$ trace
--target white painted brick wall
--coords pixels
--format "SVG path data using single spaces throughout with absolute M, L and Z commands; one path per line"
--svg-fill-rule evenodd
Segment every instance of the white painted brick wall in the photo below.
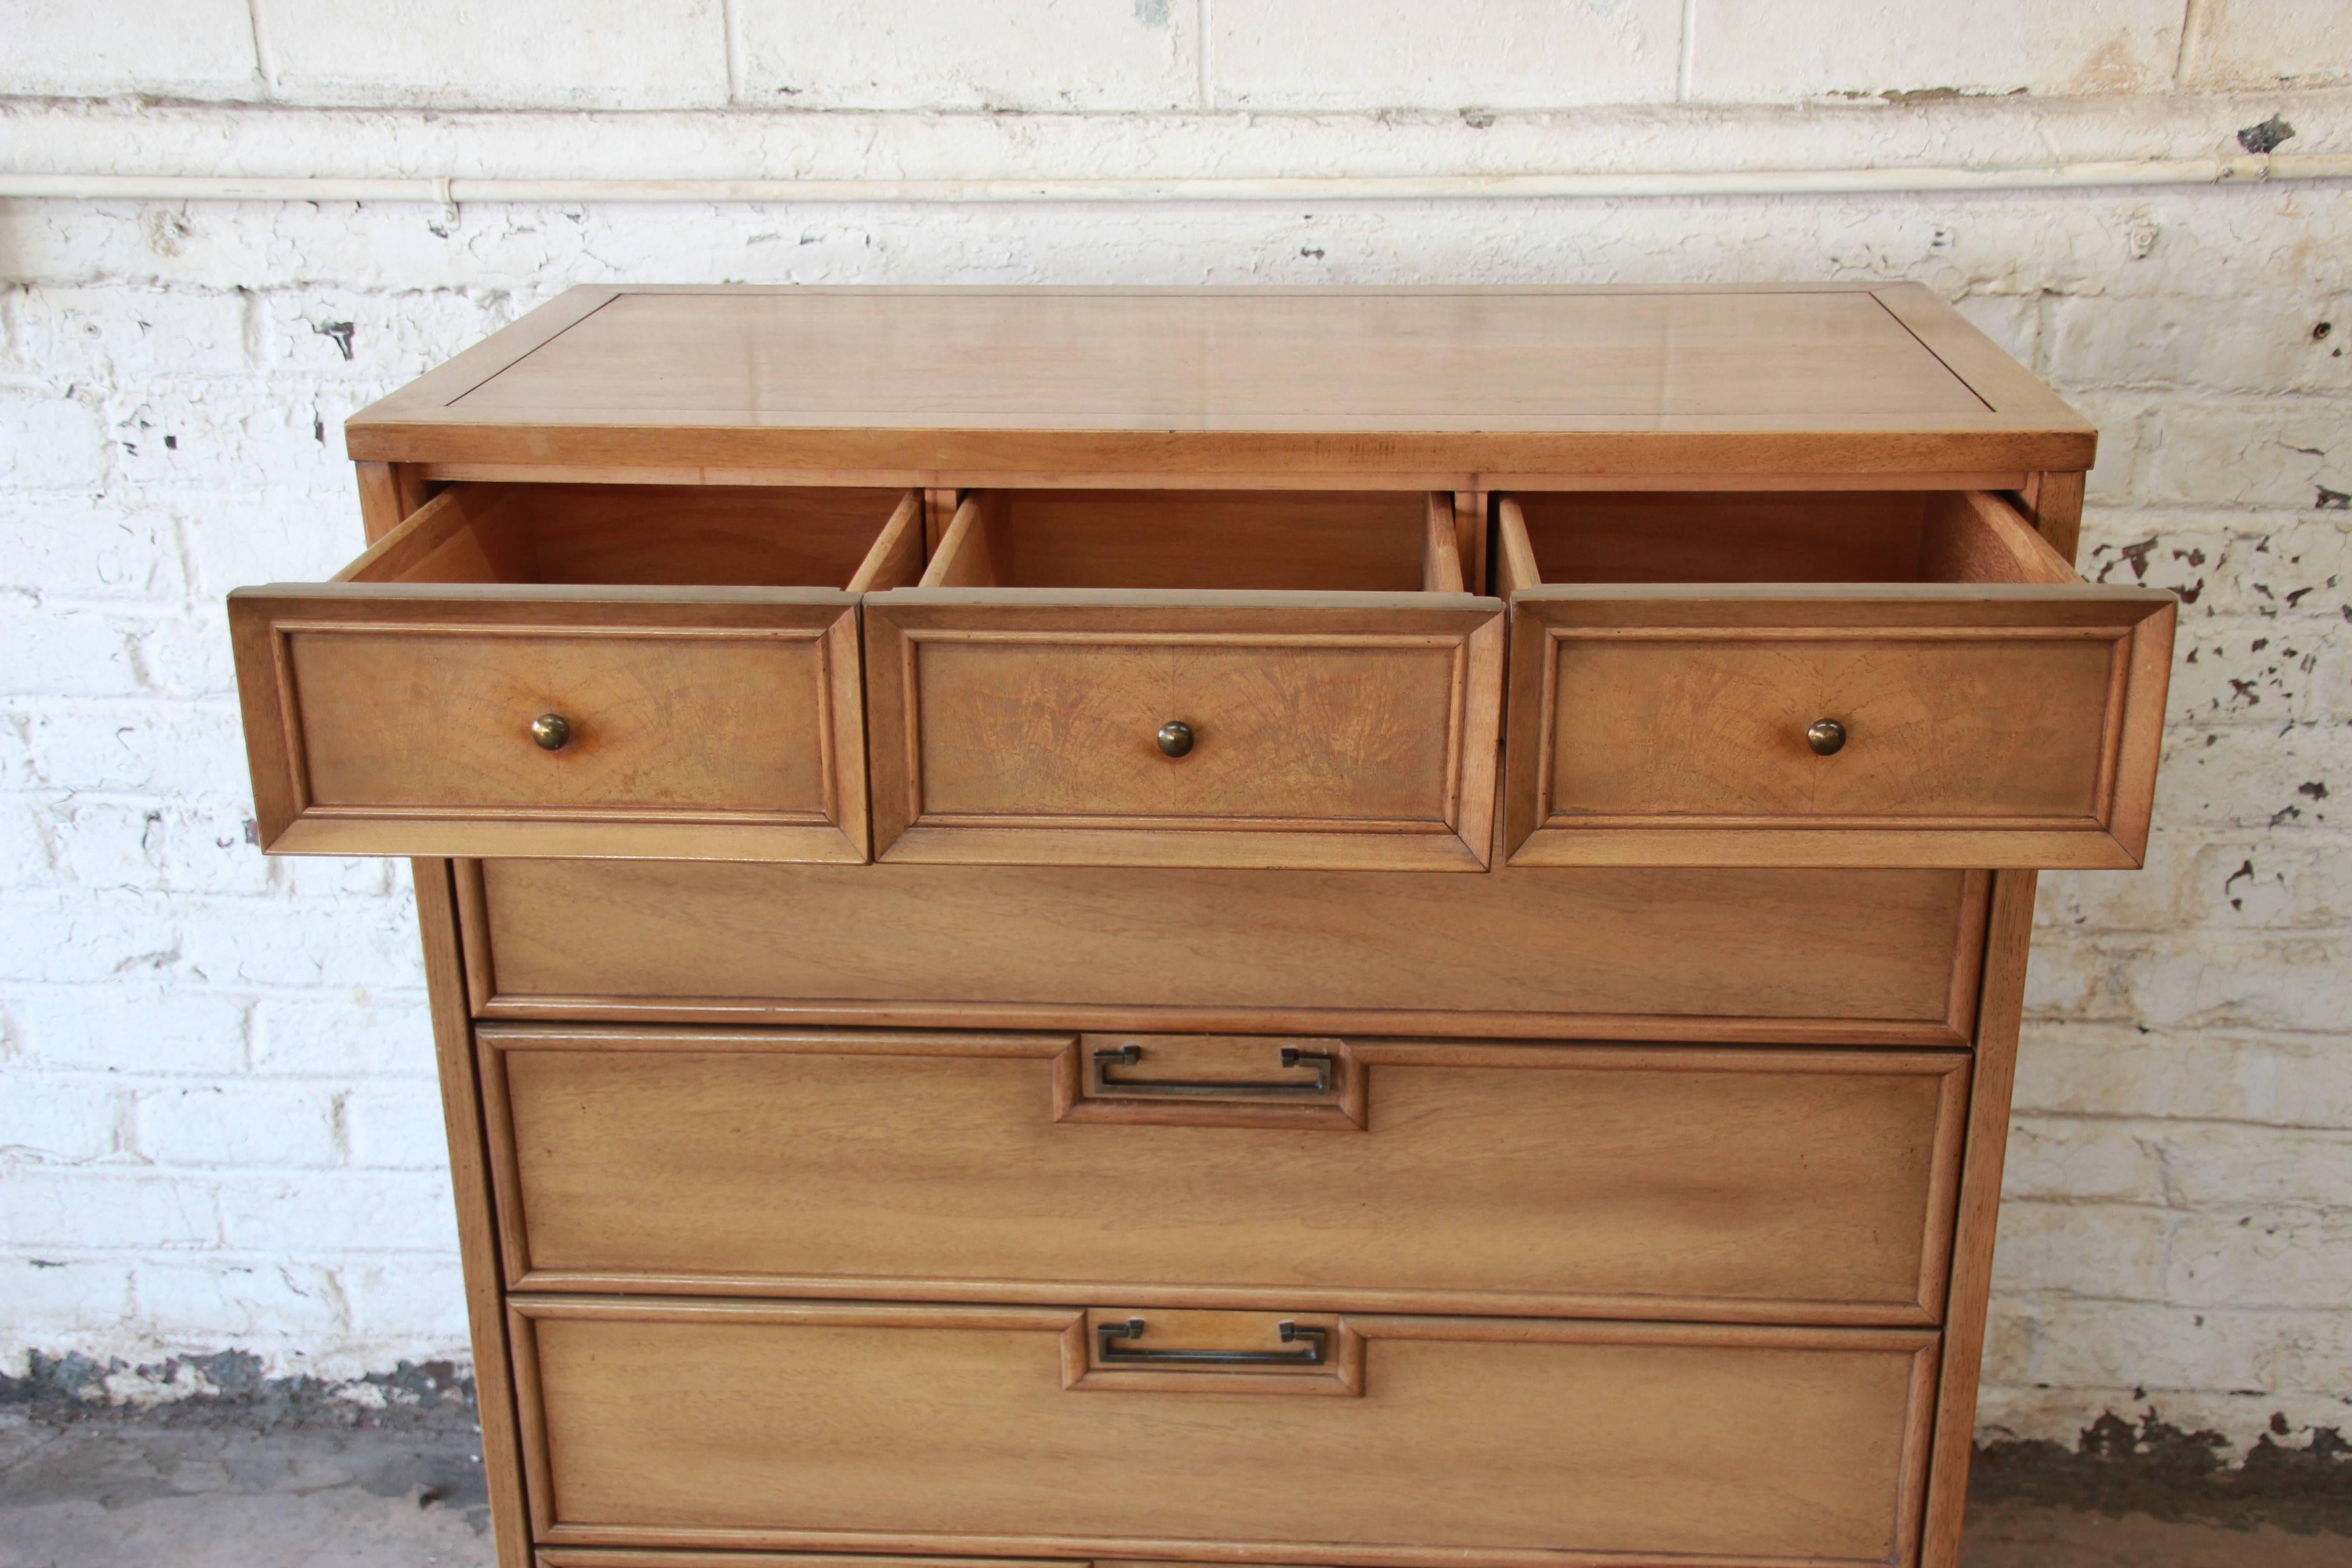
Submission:
M 2102 424 L 2085 570 L 2179 590 L 2188 602 L 2149 869 L 2044 879 L 1987 1373 L 1988 1427 L 2065 1438 L 2108 1407 L 2251 1436 L 2277 1411 L 2299 1426 L 2352 1425 L 2352 207 L 2339 185 L 1851 199 L 1184 206 L 548 206 L 0 204 L 0 1348 L 12 1373 L 35 1351 L 141 1362 L 238 1344 L 286 1371 L 341 1377 L 464 1347 L 451 1220 L 405 868 L 371 862 L 267 861 L 255 851 L 220 599 L 235 584 L 331 573 L 359 539 L 337 427 L 346 414 L 573 282 L 1644 282 L 1916 277 L 1938 289 Z M 271 174 L 581 175 L 1371 174 L 2014 163 L 2231 153 L 2236 129 L 2283 112 L 2301 151 L 2352 151 L 2352 11 L 2295 0 L 2100 0 L 2071 6 L 1844 0 L 1792 12 L 1748 1 L 1011 0 L 1002 5 L 696 0 L 539 9 L 507 0 L 124 0 L 91 26 L 88 6 L 0 0 L 0 159 L 19 169 Z

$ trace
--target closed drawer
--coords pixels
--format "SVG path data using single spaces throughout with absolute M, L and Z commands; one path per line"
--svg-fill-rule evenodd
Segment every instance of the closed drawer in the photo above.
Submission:
M 349 854 L 610 856 L 857 861 L 866 857 L 866 780 L 855 603 L 863 587 L 911 577 L 922 550 L 919 498 L 891 490 L 481 485 L 446 489 L 330 583 L 238 590 L 229 607 L 261 835 L 270 851 Z
M 1013 1028 L 1049 1027 L 1752 1043 L 1951 1045 L 1970 1039 L 1985 942 L 1988 873 L 1934 869 L 1499 868 L 1490 876 L 1041 867 L 750 865 L 605 860 L 506 859 L 459 864 L 473 1005 L 485 1017 Z
M 877 595 L 866 607 L 877 855 L 882 860 L 1480 870 L 1488 861 L 1503 644 L 1501 605 L 1464 592 L 1463 552 L 1451 496 L 1368 492 L 982 491 L 964 499 L 917 588 Z
M 1965 1052 L 1654 1049 L 1117 1034 L 996 1036 L 482 1026 L 478 1033 L 506 1266 L 517 1288 L 1061 1300 L 1072 1286 L 1170 1304 L 1236 1305 L 1273 1292 L 1300 1307 L 1907 1324 L 1940 1318 L 1968 1075 Z
M 1927 1331 L 1734 1328 L 1455 1318 L 1163 1313 L 1146 1304 L 1021 1308 L 515 1298 L 509 1302 L 536 1530 L 541 1542 L 1154 1557 L 1384 1565 L 1700 1563 L 1906 1563 L 1915 1560 L 1937 1339 Z
M 2004 501 L 1986 492 L 1530 494 L 1500 500 L 1498 564 L 1514 621 L 1505 837 L 1514 864 L 1676 864 L 2126 868 L 2144 858 L 2176 612 L 2169 594 L 2085 584 Z

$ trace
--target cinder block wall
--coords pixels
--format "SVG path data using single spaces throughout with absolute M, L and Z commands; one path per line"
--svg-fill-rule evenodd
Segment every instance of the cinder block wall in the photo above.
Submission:
M 464 1349 L 451 1220 L 404 868 L 262 858 L 253 846 L 220 598 L 234 584 L 327 574 L 357 549 L 357 513 L 336 430 L 344 415 L 571 283 L 613 280 L 1265 283 L 1670 281 L 1916 278 L 1938 289 L 2102 425 L 2084 548 L 2091 575 L 2178 588 L 2188 601 L 2152 862 L 2145 874 L 2046 878 L 1988 1370 L 1988 1426 L 2066 1440 L 2104 1410 L 2219 1429 L 2243 1446 L 2280 1414 L 2291 1433 L 2352 1422 L 2352 988 L 2347 969 L 2352 440 L 2352 205 L 2342 184 L 1955 195 L 1614 201 L 851 205 L 0 202 L 0 1287 L 5 1371 L 79 1352 L 93 1393 L 169 1397 L 203 1381 L 165 1358 L 244 1348 L 274 1373 L 341 1379 Z M 1396 0 L 606 1 L 551 9 L 511 0 L 13 0 L 1 16 L 0 167 L 19 172 L 549 177 L 1321 174 L 2014 164 L 2236 154 L 2238 130 L 2283 114 L 2292 153 L 2352 151 L 2352 10 L 2306 0 Z

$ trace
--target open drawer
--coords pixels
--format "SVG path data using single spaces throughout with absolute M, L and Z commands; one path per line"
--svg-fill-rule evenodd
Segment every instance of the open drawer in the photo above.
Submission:
M 485 484 L 457 486 L 436 496 L 330 582 L 237 590 L 229 612 L 261 837 L 269 851 L 480 857 L 503 855 L 863 861 L 868 845 L 856 616 L 858 594 L 914 577 L 924 549 L 919 495 L 885 489 Z
M 1466 592 L 1452 497 L 1421 492 L 993 491 L 963 498 L 917 588 L 877 594 L 865 606 L 876 858 L 905 861 L 1481 870 L 1489 858 L 1504 634 L 1501 605 Z
M 1528 494 L 1498 501 L 1498 589 L 1512 600 L 1513 629 L 1505 840 L 1515 866 L 1682 865 L 2135 868 L 2145 853 L 2176 614 L 2169 594 L 2087 584 L 1999 496 L 1976 492 Z

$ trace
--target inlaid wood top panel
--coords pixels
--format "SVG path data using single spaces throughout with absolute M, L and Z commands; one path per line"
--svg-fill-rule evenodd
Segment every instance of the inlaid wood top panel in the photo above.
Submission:
M 1541 472 L 1803 471 L 1923 472 L 1969 468 L 2081 468 L 2092 456 L 2091 427 L 1923 287 L 1717 289 L 576 289 L 352 420 L 352 457 L 399 461 L 583 463 L 913 472 L 1046 470 L 1372 472 L 1420 468 Z

